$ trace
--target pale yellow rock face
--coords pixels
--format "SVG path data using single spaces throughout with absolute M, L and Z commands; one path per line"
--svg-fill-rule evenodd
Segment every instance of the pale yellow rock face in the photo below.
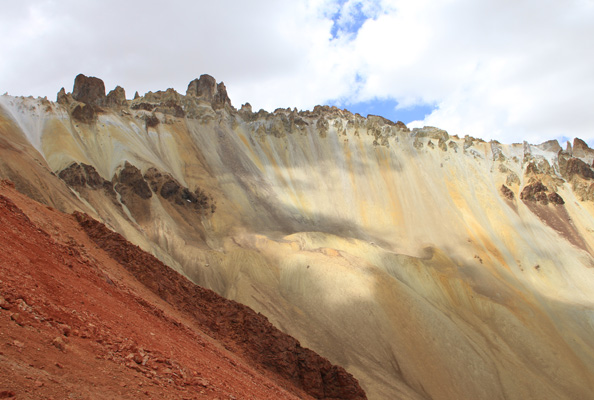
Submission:
M 491 144 L 476 140 L 441 137 L 438 131 L 411 132 L 336 110 L 303 116 L 304 124 L 290 123 L 290 111 L 256 117 L 202 106 L 197 118 L 177 118 L 156 113 L 162 123 L 147 129 L 138 112 L 127 115 L 110 111 L 100 114 L 95 125 L 76 122 L 57 104 L 31 112 L 32 100 L 4 97 L 0 103 L 1 136 L 19 138 L 56 174 L 74 162 L 92 165 L 104 179 L 111 180 L 127 161 L 144 172 L 151 167 L 170 174 L 184 186 L 202 188 L 215 198 L 217 212 L 193 220 L 155 195 L 148 201 L 151 219 L 139 223 L 124 204 L 120 210 L 101 193 L 89 191 L 72 195 L 72 207 L 88 211 L 196 282 L 267 315 L 274 324 L 357 377 L 371 399 L 594 399 L 594 203 L 577 199 L 570 184 L 561 180 L 557 188 L 566 205 L 543 205 L 540 211 L 564 216 L 564 222 L 580 241 L 569 242 L 559 228 L 540 219 L 518 196 L 527 183 L 525 159 L 548 160 L 554 171 L 558 154 L 532 146 Z M 64 189 L 48 181 L 48 199 L 65 199 Z M 516 194 L 514 200 L 506 200 L 499 191 L 504 183 Z

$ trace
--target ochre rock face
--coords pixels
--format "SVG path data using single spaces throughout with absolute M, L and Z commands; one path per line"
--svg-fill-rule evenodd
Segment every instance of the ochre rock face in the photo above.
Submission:
M 68 211 L 79 209 L 98 219 L 191 280 L 266 315 L 272 324 L 354 375 L 370 399 L 563 399 L 592 398 L 594 365 L 593 303 L 594 271 L 594 181 L 591 177 L 594 155 L 578 140 L 563 151 L 557 142 L 505 144 L 456 135 L 434 127 L 415 129 L 374 116 L 367 118 L 334 107 L 318 106 L 312 111 L 283 110 L 253 112 L 248 105 L 235 111 L 212 76 L 192 81 L 185 96 L 171 90 L 148 94 L 131 101 L 129 109 L 105 108 L 90 125 L 70 120 L 65 105 L 8 97 L 0 98 L 0 137 L 7 137 L 0 149 L 0 173 L 15 179 L 15 185 L 38 199 Z M 112 195 L 85 165 L 90 166 L 117 191 Z M 144 181 L 152 195 L 140 195 L 133 189 Z M 57 175 L 79 164 L 63 181 Z

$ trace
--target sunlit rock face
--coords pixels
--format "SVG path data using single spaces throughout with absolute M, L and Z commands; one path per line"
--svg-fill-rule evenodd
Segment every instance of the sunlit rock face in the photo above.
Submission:
M 77 119 L 67 93 L 61 93 L 62 104 L 37 99 L 0 97 L 0 174 L 11 179 L 27 193 L 65 211 L 85 210 L 196 282 L 267 315 L 274 324 L 357 377 L 371 399 L 594 399 L 594 190 L 593 151 L 579 139 L 565 151 L 554 141 L 539 145 L 489 143 L 469 137 L 459 138 L 433 126 L 410 131 L 405 125 L 374 116 L 365 118 L 337 108 L 317 107 L 312 111 L 283 110 L 253 112 L 248 103 L 238 111 L 231 106 L 225 86 L 206 76 L 192 82 L 185 97 L 171 89 L 123 101 L 121 93 L 108 105 L 94 106 L 94 118 Z

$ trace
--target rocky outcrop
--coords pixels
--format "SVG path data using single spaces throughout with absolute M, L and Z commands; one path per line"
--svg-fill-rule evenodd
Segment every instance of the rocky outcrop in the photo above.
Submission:
M 502 185 L 500 188 L 500 191 L 503 196 L 507 199 L 509 200 L 513 200 L 515 196 L 514 194 L 506 185 Z
M 543 205 L 546 205 L 550 203 L 557 205 L 562 205 L 565 203 L 562 197 L 556 192 L 552 192 L 547 195 L 547 192 L 550 190 L 540 181 L 537 181 L 525 186 L 520 194 L 520 198 L 524 201 L 537 202 Z
M 577 138 L 574 138 L 573 145 L 573 157 L 585 157 L 594 155 L 594 150 L 590 148 L 589 147 L 586 142 L 581 139 Z
M 82 103 L 77 103 L 72 109 L 71 114 L 73 118 L 81 122 L 89 124 L 96 121 L 97 115 L 95 108 L 91 105 L 86 104 Z
M 555 192 L 553 192 L 548 195 L 548 201 L 553 204 L 560 205 L 566 204 L 565 203 L 562 197 L 557 193 Z
M 108 93 L 106 98 L 105 105 L 109 107 L 118 107 L 127 106 L 127 103 L 125 95 L 125 90 L 120 86 L 116 86 L 116 88 Z
M 594 172 L 590 166 L 580 159 L 572 157 L 571 158 L 560 156 L 559 159 L 559 169 L 561 174 L 567 181 L 571 181 L 573 177 L 577 175 L 581 178 L 586 180 L 590 180 L 594 179 Z
M 298 341 L 275 328 L 264 316 L 241 304 L 225 299 L 214 292 L 195 285 L 151 255 L 131 244 L 121 235 L 110 230 L 102 224 L 84 214 L 76 212 L 75 216 L 83 229 L 95 243 L 123 266 L 139 281 L 165 301 L 186 314 L 211 336 L 225 345 L 229 350 L 240 352 L 251 362 L 273 373 L 317 399 L 337 399 L 360 400 L 367 398 L 355 378 L 341 367 L 333 365 L 326 359 L 306 348 L 302 347 Z
M 70 93 L 66 93 L 64 88 L 63 86 L 59 92 L 58 91 L 57 98 L 57 103 L 63 105 L 67 105 L 73 102 L 74 100 L 71 94 Z
M 156 168 L 152 167 L 147 170 L 144 176 L 150 187 L 153 192 L 160 195 L 162 198 L 182 207 L 190 207 L 201 214 L 211 214 L 215 212 L 216 208 L 213 198 L 199 187 L 192 191 L 188 188 L 183 186 L 169 174 L 159 172 Z
M 533 183 L 525 186 L 520 194 L 520 199 L 526 201 L 539 202 L 544 205 L 548 204 L 548 200 L 546 192 L 548 191 L 548 188 L 542 184 L 539 180 Z
M 105 105 L 106 100 L 105 87 L 104 83 L 101 79 L 94 77 L 88 77 L 82 74 L 78 74 L 75 79 L 72 95 L 74 99 L 85 104 L 95 106 L 101 106 Z
M 148 199 L 153 195 L 147 183 L 144 179 L 139 169 L 126 161 L 123 169 L 120 172 L 113 180 L 115 182 L 115 188 L 122 196 L 123 202 L 128 195 L 132 193 L 142 199 Z
M 78 188 L 87 187 L 93 189 L 98 189 L 102 188 L 111 193 L 113 192 L 113 186 L 111 182 L 102 178 L 93 166 L 82 163 L 74 163 L 63 170 L 59 172 L 58 176 L 67 183 L 69 187 Z
M 541 150 L 549 152 L 553 152 L 557 153 L 562 150 L 562 149 L 557 140 L 550 140 L 542 143 L 536 146 L 538 148 Z
M 231 102 L 227 94 L 226 88 L 223 82 L 217 84 L 215 79 L 211 75 L 203 74 L 197 79 L 190 82 L 187 89 L 186 95 L 200 99 L 210 103 L 214 109 L 224 108 L 227 104 L 231 108 Z

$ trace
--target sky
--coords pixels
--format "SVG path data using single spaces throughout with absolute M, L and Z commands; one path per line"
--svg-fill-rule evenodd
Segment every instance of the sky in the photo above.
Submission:
M 575 136 L 594 144 L 594 0 L 269 0 L 236 1 L 66 0 L 0 0 L 0 94 L 45 96 L 54 101 L 61 86 L 70 92 L 77 73 L 103 78 L 108 91 L 121 84 L 128 96 L 172 88 L 185 95 L 188 83 L 206 72 L 225 84 L 234 107 L 250 102 L 254 110 L 284 108 L 310 109 L 319 104 L 330 104 L 364 115 L 374 114 L 405 122 L 409 127 L 436 126 L 461 137 L 468 135 L 486 140 L 539 143 L 551 139 L 566 140 Z

